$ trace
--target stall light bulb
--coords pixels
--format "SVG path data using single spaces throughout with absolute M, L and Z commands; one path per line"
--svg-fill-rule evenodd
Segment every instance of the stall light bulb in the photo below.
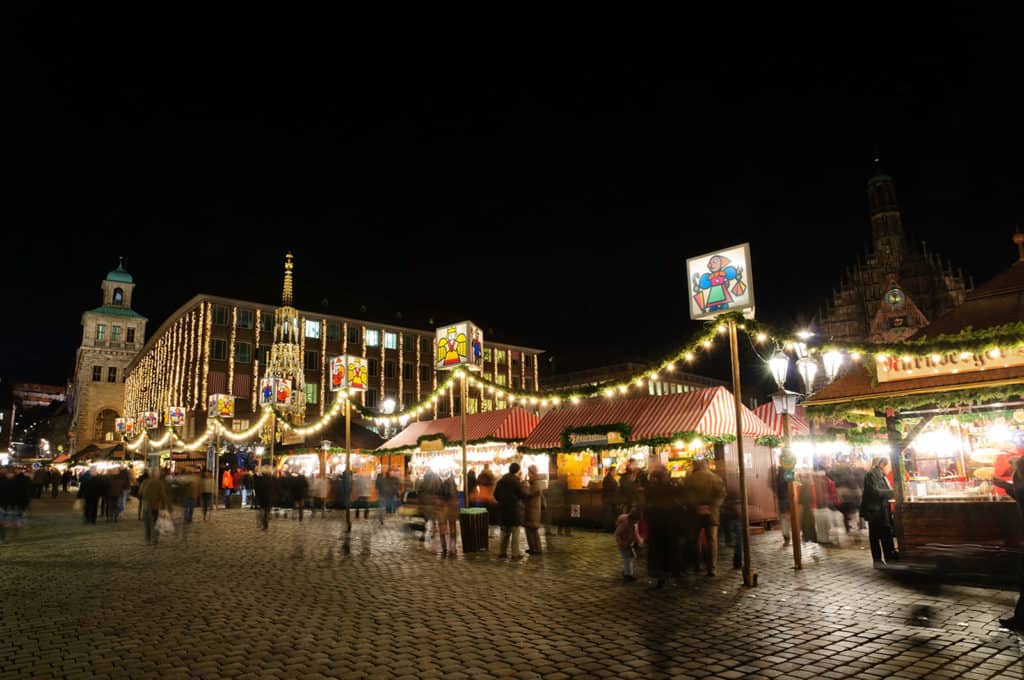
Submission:
M 558 405 L 560 404 L 560 400 L 561 401 L 559 397 L 553 397 L 552 400 L 553 404 L 557 406 Z
M 768 338 L 767 334 L 763 332 L 759 332 L 756 336 L 756 341 L 759 343 L 763 343 L 768 340 L 766 339 Z
M 666 367 L 666 371 L 672 372 L 676 369 L 674 363 L 669 363 Z M 691 357 L 691 361 L 693 356 L 692 354 L 693 353 L 686 353 Z
M 572 396 L 570 399 L 571 403 L 575 405 L 579 403 L 580 399 L 580 398 L 576 396 Z
M 967 359 L 971 357 L 971 353 L 965 351 L 960 353 L 959 358 L 962 359 Z
M 623 394 L 625 394 L 627 391 L 627 386 L 625 385 L 620 385 L 619 388 L 619 392 Z
M 726 327 L 724 324 L 720 324 L 717 328 L 717 329 L 719 333 L 723 333 L 726 331 Z
M 708 349 L 712 346 L 712 342 L 709 340 L 704 340 L 702 344 L 707 349 Z
M 999 349 L 998 348 L 994 348 L 988 352 L 989 357 L 993 359 L 999 358 L 1001 354 Z
M 614 396 L 614 390 L 611 388 L 607 388 L 604 392 L 604 393 L 606 397 L 610 397 Z
M 900 358 L 903 362 L 904 363 L 909 363 L 912 361 L 912 357 L 909 355 L 904 355 Z

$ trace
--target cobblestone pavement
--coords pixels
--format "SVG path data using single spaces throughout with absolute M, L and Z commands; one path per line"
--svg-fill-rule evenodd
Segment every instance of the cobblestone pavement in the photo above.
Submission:
M 356 519 L 349 551 L 343 545 L 343 513 L 303 521 L 275 519 L 266 533 L 258 529 L 254 510 L 219 510 L 208 523 L 200 519 L 186 537 L 168 538 L 155 547 L 144 545 L 142 524 L 133 518 L 86 527 L 70 510 L 70 498 L 37 501 L 29 525 L 0 548 L 0 610 L 4 627 L 0 640 L 0 678 L 159 678 L 228 677 L 309 678 L 599 678 L 1023 678 L 1022 647 L 1017 636 L 998 628 L 997 619 L 1012 611 L 1014 592 L 960 587 L 921 590 L 897 583 L 871 568 L 870 556 L 862 549 L 826 549 L 805 543 L 805 570 L 795 573 L 777 532 L 755 537 L 752 544 L 760 586 L 744 590 L 739 573 L 725 568 L 716 578 L 688 575 L 683 583 L 658 590 L 621 582 L 621 563 L 609 535 L 581 531 L 551 538 L 546 554 L 516 562 L 496 559 L 494 538 L 490 553 L 444 559 L 435 543 L 421 543 L 397 516 L 380 528 L 374 520 Z

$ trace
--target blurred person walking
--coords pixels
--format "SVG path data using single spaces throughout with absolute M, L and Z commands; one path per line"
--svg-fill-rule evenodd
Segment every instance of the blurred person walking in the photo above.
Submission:
M 716 576 L 718 544 L 718 530 L 720 522 L 720 511 L 727 494 L 725 483 L 719 475 L 709 469 L 708 460 L 699 459 L 694 462 L 694 469 L 686 478 L 684 485 L 687 505 L 696 513 L 696 535 L 692 537 L 700 547 L 704 545 L 700 540 L 700 531 L 704 530 L 707 547 L 703 554 L 703 561 L 706 566 L 708 576 Z
M 524 512 L 524 524 L 528 548 L 526 552 L 531 555 L 538 555 L 542 553 L 539 532 L 543 509 L 543 500 L 544 482 L 541 478 L 535 465 L 530 465 L 527 470 L 527 479 L 524 485 L 527 495 Z
M 140 488 L 140 502 L 143 508 L 145 535 L 146 544 L 151 544 L 155 546 L 158 542 L 159 534 L 155 529 L 156 524 L 160 511 L 165 510 L 169 512 L 172 510 L 170 493 L 164 472 L 162 469 L 158 474 L 149 476 Z
M 523 555 L 519 550 L 519 529 L 523 524 L 525 511 L 524 504 L 528 496 L 520 479 L 520 465 L 514 462 L 509 465 L 509 471 L 499 479 L 495 487 L 494 495 L 498 505 L 498 512 L 501 535 L 499 554 L 499 558 L 510 558 L 508 551 L 511 538 L 512 560 L 522 559 Z
M 617 526 L 617 517 L 619 517 L 620 503 L 620 489 L 619 484 L 615 477 L 615 467 L 609 466 L 602 481 L 602 528 L 606 531 L 613 531 Z
M 861 516 L 868 522 L 870 550 L 875 568 L 884 566 L 887 562 L 898 561 L 898 554 L 895 549 L 893 532 L 894 526 L 889 500 L 894 497 L 894 491 L 886 475 L 890 460 L 884 456 L 879 456 L 873 459 L 871 468 L 865 477 L 860 512 Z M 884 555 L 885 562 L 881 561 Z
M 204 468 L 202 474 L 200 483 L 201 501 L 204 522 L 208 519 L 210 510 L 213 504 L 213 500 L 217 490 L 217 483 L 212 472 L 208 469 Z
M 1020 515 L 1024 519 L 1024 457 L 1013 458 L 1013 470 L 1011 481 L 1007 482 L 997 477 L 993 478 L 993 484 L 1004 491 L 1016 501 Z M 1011 630 L 1024 630 L 1024 554 L 1020 556 L 1019 589 L 1019 596 L 1015 608 L 1013 616 L 999 620 L 1000 625 Z
M 449 470 L 439 484 L 436 496 L 435 517 L 440 533 L 442 556 L 447 555 L 455 556 L 457 542 L 458 498 L 458 491 L 453 473 Z
M 261 528 L 266 532 L 268 529 L 271 509 L 275 498 L 276 479 L 268 468 L 264 468 L 261 473 L 257 474 L 253 481 L 254 493 L 259 509 L 259 520 Z
M 639 511 L 619 515 L 613 535 L 618 550 L 623 560 L 623 581 L 628 582 L 636 581 L 633 568 L 633 563 L 635 556 L 635 546 L 640 540 L 638 531 Z

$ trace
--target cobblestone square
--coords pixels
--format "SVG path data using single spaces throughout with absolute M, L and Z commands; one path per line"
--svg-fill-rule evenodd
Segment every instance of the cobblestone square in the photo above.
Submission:
M 260 531 L 254 510 L 218 510 L 209 522 L 197 521 L 188 533 L 147 547 L 133 509 L 123 521 L 86 526 L 71 511 L 70 497 L 35 501 L 29 524 L 0 547 L 0 596 L 5 631 L 0 641 L 0 678 L 32 678 L 464 678 L 1023 678 L 1020 638 L 998 627 L 998 619 L 1012 611 L 1016 592 L 963 587 L 917 588 L 874 570 L 866 550 L 804 544 L 805 570 L 796 572 L 777 532 L 753 537 L 752 546 L 760 586 L 744 590 L 739 572 L 722 568 L 714 578 L 692 574 L 659 590 L 621 580 L 621 562 L 609 535 L 585 531 L 547 538 L 546 553 L 519 561 L 498 560 L 494 535 L 489 553 L 443 558 L 436 542 L 424 542 L 397 517 L 355 520 L 348 548 L 344 541 L 344 513 L 272 520 L 269 531 Z

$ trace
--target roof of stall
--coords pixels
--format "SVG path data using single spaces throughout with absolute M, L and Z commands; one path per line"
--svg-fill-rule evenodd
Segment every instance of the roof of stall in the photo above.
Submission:
M 563 406 L 546 414 L 524 444 L 525 449 L 550 449 L 562 446 L 562 434 L 568 429 L 590 428 L 596 426 L 625 424 L 630 428 L 628 441 L 635 442 L 656 438 L 667 438 L 684 432 L 713 437 L 735 435 L 735 405 L 732 393 L 721 386 L 688 392 L 657 396 L 646 396 L 625 399 L 591 398 L 574 405 Z M 772 428 L 745 406 L 741 406 L 744 436 L 758 437 L 774 435 Z
M 496 441 L 520 442 L 526 439 L 538 424 L 540 420 L 539 416 L 518 407 L 466 415 L 466 442 Z M 409 449 L 417 447 L 421 438 L 430 438 L 441 436 L 448 442 L 461 442 L 461 416 L 414 422 L 397 435 L 379 446 L 377 450 Z
M 773 429 L 775 435 L 780 437 L 784 436 L 783 429 L 783 419 L 781 414 L 778 414 L 772 402 L 768 402 L 754 408 L 753 411 L 756 415 Z M 810 432 L 809 427 L 805 419 L 804 410 L 802 406 L 798 406 L 796 414 L 790 416 L 790 436 L 806 435 Z

